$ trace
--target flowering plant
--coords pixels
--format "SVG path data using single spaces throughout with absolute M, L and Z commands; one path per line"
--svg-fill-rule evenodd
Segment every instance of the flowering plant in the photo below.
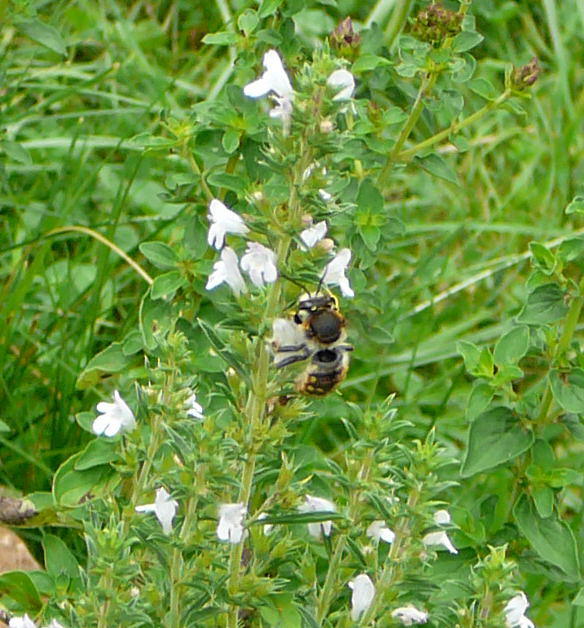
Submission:
M 301 10 L 294 1 L 262 2 L 225 19 L 226 31 L 207 34 L 200 46 L 229 46 L 231 56 L 222 71 L 210 62 L 210 91 L 160 114 L 161 136 L 134 139 L 132 145 L 168 160 L 163 197 L 180 208 L 155 238 L 139 244 L 140 264 L 122 252 L 149 286 L 137 307 L 137 324 L 86 362 L 77 386 L 100 399 L 76 415 L 74 429 L 87 440 L 57 469 L 48 491 L 34 492 L 12 520 L 21 525 L 66 529 L 74 543 L 48 532 L 42 536 L 46 572 L 0 577 L 2 600 L 11 626 L 201 626 L 289 626 L 412 625 L 476 627 L 534 625 L 544 577 L 570 590 L 579 582 L 579 550 L 558 492 L 580 481 L 557 461 L 563 449 L 551 446 L 559 424 L 579 435 L 582 372 L 578 347 L 572 343 L 582 305 L 580 270 L 581 243 L 569 241 L 556 252 L 535 242 L 530 255 L 536 266 L 524 304 L 515 293 L 516 317 L 492 349 L 464 339 L 456 345 L 469 377 L 435 366 L 453 358 L 456 333 L 449 331 L 437 347 L 423 340 L 425 326 L 439 325 L 440 311 L 431 319 L 430 309 L 466 287 L 437 293 L 442 270 L 458 262 L 440 254 L 444 241 L 418 243 L 432 191 L 458 212 L 460 161 L 493 134 L 469 135 L 479 123 L 495 124 L 503 107 L 519 112 L 540 71 L 536 61 L 506 73 L 497 92 L 490 63 L 478 63 L 471 53 L 482 41 L 468 0 L 447 8 L 433 4 L 415 13 L 412 1 L 395 8 L 383 34 L 373 18 L 357 24 L 347 17 L 314 46 L 309 10 L 330 18 L 327 8 Z M 524 372 L 522 359 L 538 362 Z

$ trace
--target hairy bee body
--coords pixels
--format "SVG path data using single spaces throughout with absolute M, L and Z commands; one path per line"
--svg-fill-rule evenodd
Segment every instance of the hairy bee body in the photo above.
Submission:
M 340 345 L 337 347 L 319 350 L 314 353 L 308 367 L 296 382 L 297 390 L 304 394 L 318 396 L 323 396 L 328 394 L 334 390 L 345 378 L 348 370 L 349 362 L 349 358 L 348 351 L 354 349 L 349 345 Z
M 331 295 L 305 295 L 300 299 L 295 313 L 291 319 L 275 319 L 273 326 L 274 331 L 272 345 L 275 352 L 275 367 L 280 368 L 299 362 L 309 360 L 305 370 L 296 381 L 296 389 L 305 395 L 323 396 L 331 392 L 345 379 L 349 364 L 349 352 L 353 350 L 352 346 L 345 343 L 346 333 L 346 320 L 339 310 L 336 298 Z
M 294 316 L 294 321 L 302 326 L 307 339 L 321 346 L 326 347 L 343 341 L 346 336 L 346 320 L 339 310 L 336 298 L 331 295 L 307 295 L 300 299 L 297 311 Z

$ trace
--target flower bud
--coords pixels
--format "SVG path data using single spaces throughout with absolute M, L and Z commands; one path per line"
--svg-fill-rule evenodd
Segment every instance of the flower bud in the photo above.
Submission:
M 323 119 L 320 123 L 319 128 L 321 133 L 326 134 L 327 134 L 333 131 L 334 127 L 334 123 L 329 119 Z
M 332 252 L 335 246 L 335 241 L 330 238 L 323 238 L 323 239 L 319 241 L 316 245 L 317 248 L 327 253 Z
M 541 70 L 537 57 L 533 57 L 530 62 L 518 68 L 515 68 L 512 74 L 511 81 L 512 87 L 517 90 L 522 90 L 527 88 L 534 84 L 538 78 Z
M 428 7 L 420 11 L 414 19 L 412 29 L 412 34 L 423 41 L 434 44 L 438 44 L 448 37 L 453 37 L 461 31 L 462 14 L 445 8 L 440 4 L 433 4 Z
M 332 32 L 329 37 L 329 41 L 333 49 L 338 51 L 340 55 L 346 58 L 352 59 L 355 55 L 360 45 L 361 39 L 360 35 L 354 31 L 353 24 L 351 18 L 347 17 L 339 23 L 337 27 Z

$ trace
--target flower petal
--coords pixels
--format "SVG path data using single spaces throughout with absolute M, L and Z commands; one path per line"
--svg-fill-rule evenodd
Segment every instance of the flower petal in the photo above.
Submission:
M 348 586 L 352 589 L 351 606 L 352 604 L 351 617 L 354 621 L 358 621 L 362 614 L 368 610 L 372 602 L 375 595 L 375 587 L 369 576 L 365 574 L 360 574 L 348 583 Z

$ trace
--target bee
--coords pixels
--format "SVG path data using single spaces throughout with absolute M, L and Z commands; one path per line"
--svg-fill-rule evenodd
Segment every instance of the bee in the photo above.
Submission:
M 316 342 L 324 348 L 345 340 L 346 335 L 346 319 L 339 310 L 337 299 L 331 295 L 318 295 L 305 295 L 300 299 L 297 310 L 294 316 L 294 321 L 303 328 L 307 340 Z
M 296 385 L 298 391 L 308 395 L 323 396 L 332 391 L 346 376 L 349 363 L 349 352 L 353 350 L 352 346 L 345 343 L 346 335 L 346 321 L 339 309 L 335 296 L 317 294 L 313 296 L 304 294 L 300 299 L 295 313 L 291 319 L 274 319 L 272 344 L 275 354 L 275 366 L 279 369 L 298 362 L 309 360 L 308 366 L 298 379 Z
M 321 349 L 314 352 L 308 367 L 298 379 L 296 383 L 297 390 L 302 393 L 315 396 L 322 396 L 326 395 L 332 391 L 345 379 L 349 365 L 349 351 L 353 351 L 353 347 L 349 345 L 338 345 L 331 348 Z

